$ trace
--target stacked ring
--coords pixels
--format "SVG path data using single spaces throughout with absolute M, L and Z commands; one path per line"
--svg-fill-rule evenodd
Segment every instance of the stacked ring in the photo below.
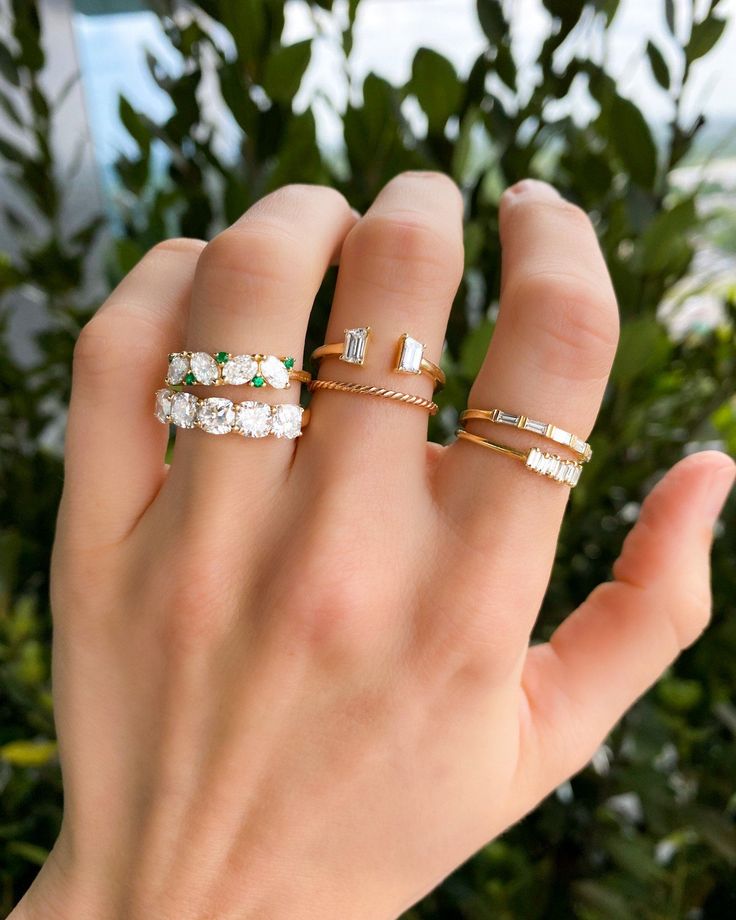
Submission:
M 533 472 L 574 488 L 578 483 L 582 470 L 581 464 L 576 461 L 566 459 L 554 454 L 545 453 L 534 447 L 525 451 L 513 449 L 507 446 L 498 444 L 480 436 L 471 433 L 460 427 L 456 432 L 457 437 L 523 462 L 527 468 Z
M 186 385 L 249 385 L 256 388 L 268 386 L 278 389 L 288 388 L 292 379 L 306 384 L 312 379 L 308 371 L 294 369 L 295 359 L 290 356 L 280 356 L 260 354 L 233 354 L 223 351 L 215 353 L 181 351 L 169 355 L 169 366 L 165 381 L 169 386 Z
M 395 373 L 418 375 L 423 373 L 431 378 L 435 389 L 441 389 L 446 381 L 445 374 L 439 366 L 424 356 L 426 346 L 405 332 L 398 340 L 396 361 L 393 369 Z M 346 363 L 360 366 L 364 365 L 369 341 L 372 334 L 371 328 L 366 326 L 345 330 L 343 343 L 331 343 L 320 346 L 312 352 L 311 359 L 317 362 L 330 357 L 336 357 Z
M 428 410 L 430 415 L 435 415 L 438 410 L 438 406 L 434 401 L 417 396 L 385 388 L 348 382 L 317 379 L 308 384 L 310 392 L 320 389 L 338 391 L 355 394 L 383 398 Z
M 270 435 L 278 438 L 293 439 L 300 436 L 309 419 L 309 413 L 300 406 L 292 404 L 272 405 L 260 402 L 250 401 L 235 403 L 228 399 L 215 397 L 201 399 L 189 393 L 166 388 L 157 390 L 155 400 L 155 417 L 163 423 L 186 429 L 199 428 L 209 433 L 218 435 L 233 432 L 248 438 L 261 438 Z
M 460 418 L 461 425 L 469 420 L 474 419 L 489 421 L 495 424 L 504 424 L 537 434 L 571 449 L 583 463 L 588 462 L 592 456 L 592 450 L 589 444 L 582 439 L 554 425 L 531 419 L 524 415 L 515 415 L 496 408 L 488 410 L 471 408 L 463 411 Z

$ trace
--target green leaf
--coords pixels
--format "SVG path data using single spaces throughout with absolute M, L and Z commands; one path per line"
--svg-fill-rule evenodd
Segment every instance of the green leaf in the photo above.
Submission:
M 12 841 L 7 844 L 5 849 L 8 854 L 18 856 L 35 865 L 42 866 L 48 857 L 49 851 L 44 848 L 28 842 L 20 841 Z
M 642 272 L 649 275 L 665 272 L 670 264 L 673 253 L 677 253 L 679 246 L 698 227 L 699 223 L 694 198 L 686 198 L 672 207 L 657 214 L 647 227 L 640 240 L 640 256 Z
M 611 377 L 613 382 L 619 384 L 628 384 L 638 378 L 651 374 L 665 366 L 671 351 L 671 344 L 663 326 L 652 318 L 638 318 L 625 323 L 622 328 L 619 345 Z
M 611 104 L 609 115 L 610 119 L 611 141 L 632 179 L 646 188 L 652 188 L 657 174 L 657 149 L 650 129 L 642 113 L 634 103 L 616 93 Z
M 50 741 L 20 741 L 10 742 L 0 747 L 0 760 L 17 767 L 36 767 L 43 766 L 55 757 L 57 752 L 56 742 Z
M 477 14 L 482 29 L 491 44 L 495 46 L 508 37 L 510 30 L 500 0 L 477 0 Z
M 666 62 L 659 48 L 649 39 L 646 47 L 646 51 L 653 74 L 659 85 L 666 90 L 670 89 L 671 81 L 669 70 Z
M 686 61 L 690 64 L 709 53 L 722 36 L 726 23 L 724 19 L 708 16 L 704 21 L 694 24 L 690 39 L 686 48 Z
M 559 40 L 564 39 L 578 23 L 588 0 L 543 0 L 544 6 L 552 16 L 559 20 L 560 24 L 560 29 Z
M 472 380 L 476 377 L 485 358 L 493 331 L 494 325 L 490 320 L 486 320 L 477 327 L 468 333 L 463 342 L 460 354 L 460 370 L 467 379 Z
M 145 122 L 144 118 L 135 110 L 131 104 L 124 96 L 120 95 L 118 106 L 118 111 L 121 122 L 138 146 L 143 156 L 147 155 L 150 149 L 151 139 L 151 133 Z
M 676 17 L 675 0 L 665 0 L 665 14 L 666 22 L 670 32 L 673 36 L 676 35 Z
M 285 104 L 290 105 L 299 89 L 304 74 L 309 64 L 311 56 L 311 38 L 278 49 L 268 56 L 265 66 L 262 84 L 264 89 L 272 100 Z
M 686 712 L 697 706 L 703 696 L 703 688 L 699 681 L 670 678 L 663 678 L 657 686 L 656 691 L 659 698 L 666 707 L 677 712 Z
M 19 86 L 19 76 L 16 62 L 8 47 L 0 39 L 0 75 L 11 84 Z
M 452 64 L 444 57 L 435 51 L 427 48 L 420 48 L 416 53 L 413 61 L 411 81 L 408 88 L 416 97 L 421 107 L 427 116 L 430 134 L 438 134 L 442 132 L 449 117 L 457 110 L 462 92 L 462 87 Z

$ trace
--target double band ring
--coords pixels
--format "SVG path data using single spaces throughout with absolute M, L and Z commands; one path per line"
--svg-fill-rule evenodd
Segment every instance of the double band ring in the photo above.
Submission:
M 399 402 L 404 404 L 426 409 L 430 415 L 435 415 L 438 410 L 438 406 L 434 401 L 417 396 L 381 387 L 338 381 L 317 379 L 310 382 L 309 389 L 312 393 L 316 390 L 330 390 L 375 397 L 383 398 Z
M 277 438 L 293 439 L 299 437 L 309 418 L 308 410 L 293 404 L 272 405 L 254 401 L 235 403 L 228 399 L 217 397 L 200 399 L 190 393 L 174 391 L 168 388 L 157 390 L 155 400 L 155 416 L 163 423 L 186 429 L 199 428 L 211 434 L 225 434 L 233 432 L 247 438 L 261 438 L 271 435 Z
M 573 488 L 578 484 L 582 470 L 582 465 L 577 461 L 569 460 L 554 454 L 545 453 L 537 448 L 533 447 L 525 451 L 498 444 L 480 436 L 471 433 L 460 427 L 456 432 L 457 437 L 517 460 L 525 464 L 526 468 L 536 473 Z
M 395 373 L 418 375 L 423 373 L 431 378 L 436 389 L 441 389 L 446 381 L 445 374 L 439 366 L 424 356 L 426 346 L 405 332 L 398 340 L 396 359 L 393 369 Z M 311 355 L 312 361 L 320 361 L 326 358 L 335 357 L 346 363 L 359 366 L 364 365 L 369 341 L 372 334 L 370 327 L 360 327 L 345 330 L 343 343 L 326 344 L 315 349 Z
M 290 356 L 281 356 L 258 354 L 231 354 L 227 352 L 210 353 L 185 351 L 170 354 L 168 371 L 165 382 L 170 385 L 249 385 L 256 388 L 268 386 L 278 389 L 287 389 L 292 379 L 306 384 L 312 379 L 308 371 L 294 369 L 295 359 Z
M 460 416 L 461 425 L 472 419 L 483 420 L 498 424 L 506 425 L 534 433 L 571 449 L 583 463 L 588 462 L 592 456 L 592 450 L 589 444 L 582 439 L 556 426 L 531 419 L 524 415 L 515 415 L 496 408 L 488 410 L 471 408 L 462 412 Z

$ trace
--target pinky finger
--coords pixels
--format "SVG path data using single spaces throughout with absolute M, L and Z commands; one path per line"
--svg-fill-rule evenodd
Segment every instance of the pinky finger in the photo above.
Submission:
M 163 242 L 148 253 L 122 281 L 82 332 L 76 345 L 65 455 L 65 484 L 60 513 L 60 526 L 76 548 L 118 541 L 128 533 L 157 492 L 162 482 L 167 431 L 153 416 L 153 395 L 166 374 L 166 354 L 179 347 L 183 339 L 196 263 L 204 242 L 182 239 Z
M 702 452 L 679 462 L 649 495 L 614 567 L 614 580 L 602 585 L 555 631 L 550 642 L 530 648 L 523 675 L 525 744 L 519 778 L 528 793 L 530 807 L 562 781 L 584 766 L 619 718 L 683 650 L 695 641 L 709 621 L 711 608 L 709 556 L 714 524 L 734 482 L 736 464 L 719 452 Z

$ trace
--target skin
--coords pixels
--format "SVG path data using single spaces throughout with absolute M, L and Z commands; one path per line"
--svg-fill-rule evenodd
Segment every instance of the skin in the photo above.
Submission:
M 368 324 L 375 330 L 363 369 L 325 360 L 320 375 L 432 394 L 428 377 L 397 377 L 392 370 L 396 340 L 409 330 L 436 360 L 463 265 L 461 196 L 449 179 L 434 173 L 407 173 L 391 181 L 359 220 L 339 194 L 326 188 L 293 186 L 266 197 L 213 241 L 172 240 L 157 246 L 129 274 L 83 332 L 76 350 L 64 493 L 53 562 L 54 692 L 65 792 L 64 824 L 55 848 L 12 920 L 393 919 L 587 762 L 617 720 L 706 625 L 710 614 L 709 561 L 712 528 L 734 479 L 734 462 L 715 451 L 687 457 L 649 495 L 608 582 L 598 587 L 545 645 L 528 646 L 547 583 L 569 490 L 467 441 L 441 447 L 427 443 L 425 411 L 345 393 L 317 392 L 312 402 L 312 424 L 297 442 L 179 432 L 172 467 L 163 467 L 166 429 L 152 417 L 152 393 L 162 382 L 167 352 L 184 348 L 301 355 L 311 301 L 330 262 L 340 259 L 339 280 L 326 341 L 341 341 L 343 328 Z M 498 326 L 469 404 L 524 412 L 588 437 L 617 347 L 616 299 L 588 217 L 540 182 L 525 181 L 507 191 L 502 202 L 503 288 Z M 501 442 L 528 446 L 532 435 L 503 428 Z M 494 439 L 494 425 L 474 421 L 469 429 Z M 252 391 L 223 388 L 216 394 L 245 399 Z M 296 387 L 267 396 L 298 400 Z

